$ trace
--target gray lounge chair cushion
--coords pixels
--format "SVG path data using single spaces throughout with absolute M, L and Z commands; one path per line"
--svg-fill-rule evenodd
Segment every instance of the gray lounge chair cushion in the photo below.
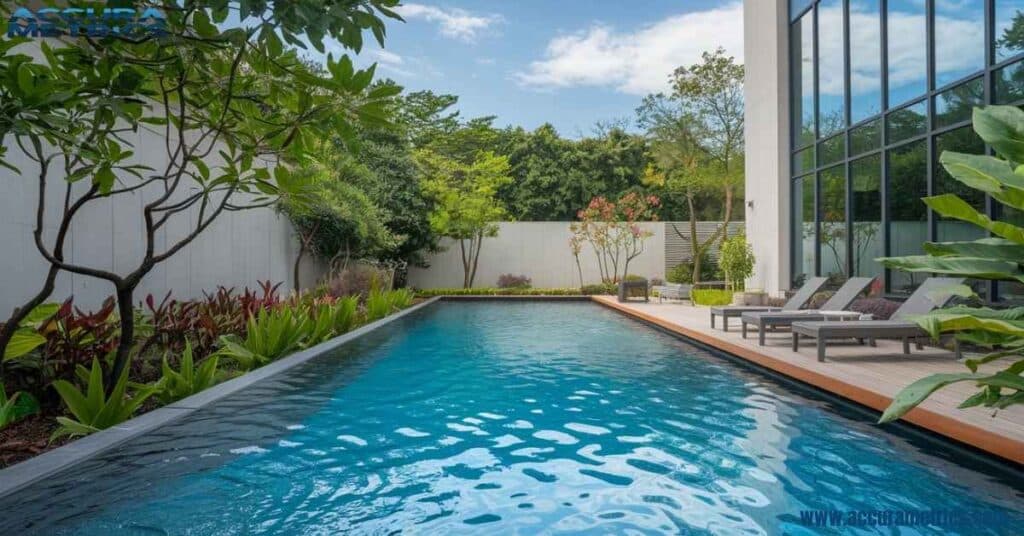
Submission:
M 803 286 L 781 307 L 763 306 L 724 306 L 711 308 L 711 313 L 717 316 L 736 317 L 748 312 L 798 311 L 811 300 L 821 289 L 827 283 L 827 278 L 821 277 L 815 277 L 807 280 Z
M 923 336 L 927 334 L 918 324 L 911 322 L 887 320 L 869 320 L 865 321 L 836 322 L 824 321 L 800 321 L 792 323 L 792 333 L 818 338 L 898 338 Z

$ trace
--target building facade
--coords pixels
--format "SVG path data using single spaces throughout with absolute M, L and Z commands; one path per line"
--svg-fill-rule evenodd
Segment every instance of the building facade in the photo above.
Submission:
M 972 240 L 984 235 L 973 225 L 943 219 L 927 209 L 921 197 L 954 192 L 992 218 L 1022 223 L 1024 215 L 1011 212 L 951 178 L 938 162 L 942 151 L 981 153 L 988 150 L 971 128 L 971 109 L 988 104 L 1024 104 L 1024 0 L 746 0 L 745 5 L 745 63 L 747 67 L 747 230 L 759 256 L 758 273 L 751 283 L 775 292 L 796 286 L 807 276 L 820 275 L 840 279 L 856 275 L 881 277 L 887 294 L 904 295 L 912 291 L 924 276 L 883 269 L 875 257 L 920 254 L 926 241 Z M 1018 286 L 977 282 L 976 289 L 991 300 L 1015 299 L 1024 293 Z

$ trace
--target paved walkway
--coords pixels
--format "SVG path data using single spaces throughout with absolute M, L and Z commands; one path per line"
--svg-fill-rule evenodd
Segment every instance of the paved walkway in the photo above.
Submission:
M 928 346 L 921 350 L 912 349 L 912 355 L 904 355 L 899 341 L 878 341 L 878 348 L 863 347 L 853 342 L 830 344 L 827 362 L 819 363 L 816 359 L 815 341 L 802 341 L 799 353 L 791 351 L 791 335 L 787 332 L 769 333 L 766 346 L 758 346 L 756 331 L 746 339 L 741 338 L 739 319 L 732 319 L 729 332 L 710 328 L 709 309 L 675 303 L 637 302 L 619 303 L 611 296 L 593 297 L 594 301 L 656 324 L 662 327 L 880 411 L 885 409 L 898 391 L 913 381 L 929 374 L 967 372 L 966 368 L 955 360 L 952 352 Z M 907 414 L 906 421 L 1018 463 L 1024 463 L 1024 406 L 1016 406 L 993 415 L 991 410 L 984 408 L 958 409 L 957 405 L 974 392 L 973 384 L 964 383 L 951 386 L 935 394 L 917 409 Z

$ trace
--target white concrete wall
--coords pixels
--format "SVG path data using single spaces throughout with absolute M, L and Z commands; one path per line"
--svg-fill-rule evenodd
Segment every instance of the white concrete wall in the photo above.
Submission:
M 508 273 L 530 277 L 534 288 L 564 288 L 580 286 L 580 280 L 575 260 L 569 246 L 570 222 L 501 222 L 498 236 L 484 240 L 474 287 L 495 287 L 500 276 Z M 409 284 L 417 288 L 460 288 L 463 283 L 463 269 L 458 242 L 443 241 L 446 250 L 427 257 L 429 268 L 410 268 Z M 629 273 L 647 277 L 665 279 L 665 226 L 662 222 L 641 224 L 655 234 L 646 240 L 643 253 L 630 263 Z M 600 278 L 594 250 L 587 246 L 580 255 L 584 284 L 600 283 Z
M 788 54 L 788 2 L 784 0 L 744 0 L 745 121 L 746 175 L 745 187 L 746 209 L 746 232 L 756 258 L 754 275 L 747 282 L 748 288 L 762 288 L 774 295 L 790 288 L 790 258 L 789 231 L 790 221 Z
M 225 213 L 191 244 L 157 267 L 146 277 L 137 294 L 140 301 L 148 292 L 161 296 L 170 289 L 177 298 L 195 298 L 218 285 L 255 288 L 258 280 L 283 281 L 282 289 L 290 290 L 292 264 L 297 248 L 290 222 L 271 208 Z M 0 167 L 0 282 L 0 320 L 40 289 L 48 266 L 33 243 L 38 191 L 38 165 L 24 157 L 16 146 L 8 146 L 8 158 L 21 170 L 20 175 Z M 117 196 L 117 201 L 103 200 L 91 201 L 75 218 L 66 247 L 66 259 L 73 263 L 123 273 L 137 265 L 145 250 L 141 206 L 158 194 L 156 184 L 147 189 Z M 73 294 L 76 305 L 86 309 L 95 307 L 113 292 L 107 281 L 62 272 L 50 301 L 60 301 Z M 130 138 L 139 161 L 156 169 L 166 165 L 167 158 L 161 129 L 144 128 Z M 45 239 L 51 245 L 63 203 L 64 183 L 57 166 L 53 165 L 46 198 Z M 194 210 L 173 219 L 158 235 L 157 252 L 194 229 L 196 214 Z M 303 285 L 312 284 L 319 275 L 317 262 L 305 262 Z M 74 190 L 79 194 L 86 185 L 82 184 Z

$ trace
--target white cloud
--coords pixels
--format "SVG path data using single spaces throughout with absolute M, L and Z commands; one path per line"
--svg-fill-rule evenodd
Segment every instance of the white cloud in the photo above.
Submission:
M 403 57 L 397 54 L 381 49 L 377 49 L 370 52 L 380 64 L 395 66 L 402 65 L 406 62 Z
M 441 34 L 447 37 L 464 41 L 471 42 L 475 40 L 481 32 L 502 21 L 502 16 L 495 14 L 477 15 L 455 7 L 446 9 L 428 5 L 411 3 L 402 5 L 395 9 L 404 19 L 419 19 L 437 23 Z
M 526 70 L 514 76 L 521 85 L 539 88 L 554 88 L 584 86 L 610 86 L 624 93 L 639 95 L 667 90 L 669 77 L 676 67 L 698 63 L 703 52 L 722 47 L 740 63 L 743 56 L 743 14 L 741 2 L 732 2 L 719 8 L 673 16 L 634 32 L 618 32 L 612 27 L 602 24 L 595 24 L 587 30 L 554 38 L 548 44 L 543 59 L 532 62 Z

